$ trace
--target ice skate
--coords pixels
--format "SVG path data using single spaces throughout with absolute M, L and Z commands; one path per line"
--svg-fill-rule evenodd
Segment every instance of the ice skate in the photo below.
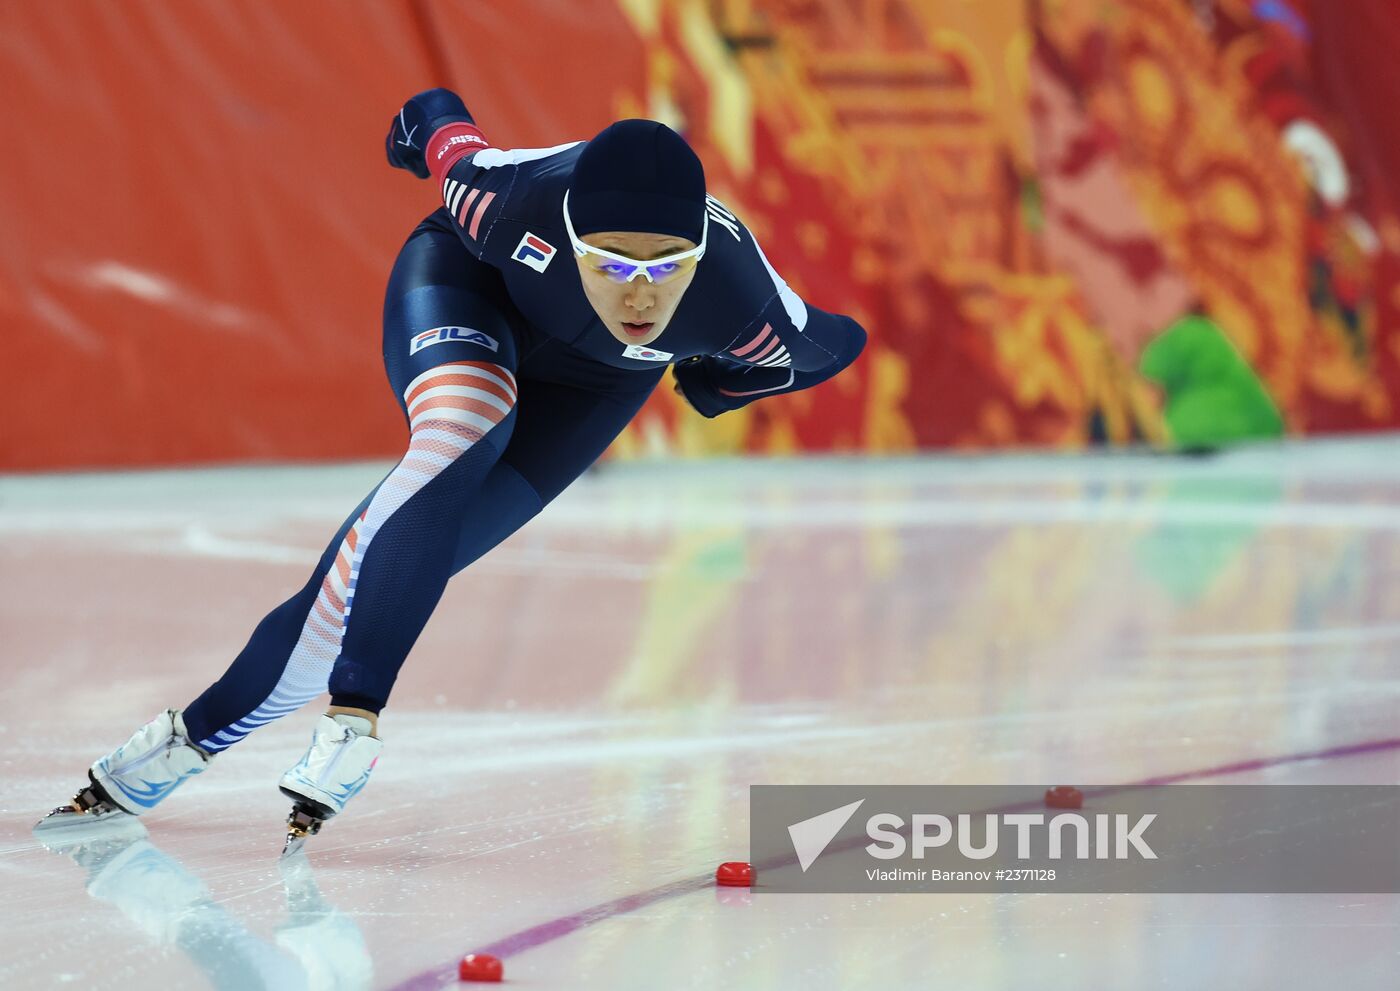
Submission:
M 317 834 L 325 821 L 343 810 L 346 803 L 363 788 L 377 761 L 382 745 L 379 739 L 370 735 L 372 727 L 368 719 L 347 714 L 323 715 L 318 722 L 311 745 L 298 763 L 284 774 L 279 789 L 295 802 L 287 821 L 287 835 L 282 856 L 289 856 L 302 848 L 308 836 Z
M 160 802 L 188 778 L 203 772 L 211 757 L 190 743 L 180 711 L 167 710 L 139 729 L 126 743 L 94 763 L 88 771 L 89 784 L 79 791 L 70 804 L 55 809 L 34 827 L 36 833 L 45 834 L 58 830 L 101 823 L 108 828 L 123 828 L 144 834 L 144 829 L 133 819 Z

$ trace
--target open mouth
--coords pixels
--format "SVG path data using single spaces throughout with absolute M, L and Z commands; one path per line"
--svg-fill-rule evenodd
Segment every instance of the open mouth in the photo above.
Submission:
M 622 327 L 629 336 L 639 337 L 649 334 L 654 326 L 653 322 L 639 323 L 622 322 Z

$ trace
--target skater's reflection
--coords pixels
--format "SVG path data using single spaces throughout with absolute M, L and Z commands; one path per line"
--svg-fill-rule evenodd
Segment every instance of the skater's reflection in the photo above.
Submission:
M 205 883 L 153 844 L 143 831 L 46 837 L 41 841 L 48 850 L 68 856 L 88 871 L 87 890 L 92 897 L 113 904 L 157 945 L 178 947 L 207 977 L 212 987 L 225 991 L 296 988 L 309 990 L 369 988 L 372 980 L 372 964 L 360 930 L 350 917 L 338 911 L 323 898 L 304 853 L 279 862 L 289 917 L 276 931 L 275 944 L 252 933 L 236 916 L 215 901 Z

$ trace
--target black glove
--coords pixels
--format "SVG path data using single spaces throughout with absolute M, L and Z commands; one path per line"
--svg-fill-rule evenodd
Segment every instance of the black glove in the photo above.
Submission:
M 443 88 L 436 88 L 419 93 L 410 99 L 393 119 L 386 141 L 386 156 L 391 166 L 409 171 L 419 178 L 428 178 L 430 174 L 424 158 L 424 153 L 428 140 L 442 125 L 456 121 L 474 122 L 464 103 L 455 93 Z
M 676 383 L 675 389 L 694 410 L 708 418 L 713 418 L 733 408 L 719 392 L 709 376 L 705 361 L 702 356 L 694 356 L 672 366 L 672 373 Z

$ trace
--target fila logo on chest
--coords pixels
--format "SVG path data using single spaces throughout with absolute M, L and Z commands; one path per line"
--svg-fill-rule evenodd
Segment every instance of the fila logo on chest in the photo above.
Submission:
M 557 252 L 556 248 L 538 236 L 527 231 L 523 236 L 512 255 L 513 260 L 520 262 L 540 273 L 544 273 Z

